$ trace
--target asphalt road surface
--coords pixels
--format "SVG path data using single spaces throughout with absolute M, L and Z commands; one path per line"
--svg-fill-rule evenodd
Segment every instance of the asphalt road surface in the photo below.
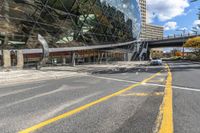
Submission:
M 123 69 L 117 70 L 99 71 L 92 74 L 70 77 L 62 79 L 14 85 L 10 86 L 0 86 L 0 133 L 26 132 L 47 133 L 153 133 L 159 131 L 163 119 L 159 119 L 163 102 L 166 96 L 165 90 L 169 75 L 168 70 L 164 64 L 163 66 L 146 66 L 138 68 Z M 200 133 L 200 64 L 193 62 L 166 62 L 169 64 L 172 74 L 173 106 L 173 111 L 168 113 L 172 113 L 173 125 L 175 133 Z

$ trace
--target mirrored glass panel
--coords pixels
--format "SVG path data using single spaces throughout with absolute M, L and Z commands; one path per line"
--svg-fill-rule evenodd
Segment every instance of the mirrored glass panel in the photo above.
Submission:
M 1 47 L 14 48 L 36 48 L 40 47 L 38 43 L 36 38 L 38 33 L 44 36 L 50 45 L 50 47 L 72 47 L 90 45 L 98 45 L 112 43 L 126 42 L 131 41 L 137 39 L 140 33 L 140 23 L 141 25 L 139 6 L 137 0 L 1 0 L 0 15 L 0 33 Z M 2 44 L 7 44 L 6 46 Z

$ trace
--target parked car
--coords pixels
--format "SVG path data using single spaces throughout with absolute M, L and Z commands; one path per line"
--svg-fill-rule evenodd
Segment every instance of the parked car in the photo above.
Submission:
M 152 60 L 151 58 L 150 65 L 162 65 L 162 59 L 154 58 Z

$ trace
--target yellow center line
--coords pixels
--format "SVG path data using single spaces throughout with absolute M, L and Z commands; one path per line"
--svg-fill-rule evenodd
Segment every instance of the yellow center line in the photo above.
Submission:
M 126 88 L 112 94 L 101 98 L 97 100 L 82 106 L 65 113 L 60 115 L 47 120 L 33 126 L 28 128 L 18 132 L 21 133 L 29 133 L 35 131 L 39 129 L 55 122 L 62 119 L 66 118 L 70 116 L 78 113 L 90 107 L 107 100 L 111 98 L 119 95 L 136 87 L 142 85 L 142 83 L 148 82 L 150 80 L 154 78 L 160 74 L 160 72 L 157 73 L 146 79 L 141 82 L 134 84 Z
M 158 130 L 154 132 L 158 132 L 157 131 L 160 133 L 172 133 L 174 132 L 173 121 L 173 107 L 172 86 L 172 74 L 170 69 L 168 65 L 166 67 L 168 71 L 168 75 L 166 83 L 165 91 L 165 95 L 164 96 L 162 105 L 160 106 L 160 110 L 157 121 L 157 128 L 159 128 L 155 130 Z

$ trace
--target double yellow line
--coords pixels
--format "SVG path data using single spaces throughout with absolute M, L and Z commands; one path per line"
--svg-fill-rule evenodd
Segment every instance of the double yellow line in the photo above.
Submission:
M 173 117 L 173 100 L 172 83 L 172 74 L 170 69 L 168 65 L 166 67 L 168 71 L 168 74 L 165 88 L 165 92 L 164 92 L 165 94 L 163 100 L 163 102 L 160 108 L 159 116 L 158 117 L 160 120 L 157 121 L 157 128 L 160 128 L 158 129 L 157 129 L 159 133 L 172 133 L 174 132 Z
M 112 98 L 121 94 L 134 88 L 143 84 L 144 83 L 145 83 L 154 78 L 160 74 L 160 72 L 157 73 L 146 79 L 141 82 L 134 84 L 128 87 L 117 92 L 107 96 L 101 98 L 97 100 L 82 106 L 65 113 L 55 117 L 42 122 L 31 127 L 23 130 L 18 133 L 29 133 L 37 130 L 48 125 L 53 123 L 57 121 L 68 117 L 78 113 L 84 110 L 97 104 Z

